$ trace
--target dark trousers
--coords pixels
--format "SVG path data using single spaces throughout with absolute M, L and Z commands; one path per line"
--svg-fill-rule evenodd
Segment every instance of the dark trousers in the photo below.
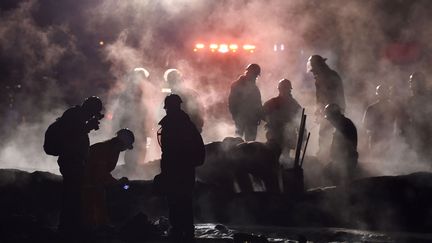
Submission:
M 319 128 L 319 150 L 317 156 L 319 160 L 324 161 L 328 161 L 329 159 L 330 154 L 329 153 L 332 141 L 334 129 L 333 127 L 327 119 L 322 118 Z
M 245 141 L 255 141 L 257 134 L 257 124 L 255 123 L 240 121 L 235 121 L 236 131 L 235 130 L 237 136 L 243 137 L 244 134 L 244 137 Z
M 169 218 L 172 228 L 170 233 L 172 237 L 177 238 L 182 240 L 193 239 L 194 237 L 193 211 L 193 199 L 192 192 L 188 193 L 171 193 L 167 196 L 169 211 Z
M 58 225 L 59 230 L 71 232 L 78 231 L 82 229 L 82 189 L 82 183 L 83 171 L 81 167 L 77 167 L 75 168 L 60 168 L 60 171 L 63 177 L 63 193 L 62 208 L 60 213 L 59 226 Z

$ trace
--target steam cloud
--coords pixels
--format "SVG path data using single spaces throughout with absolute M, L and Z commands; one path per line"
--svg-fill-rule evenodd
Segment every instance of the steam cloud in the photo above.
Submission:
M 430 169 L 409 150 L 402 139 L 396 138 L 392 147 L 396 153 L 382 161 L 366 157 L 364 135 L 361 122 L 365 107 L 375 99 L 374 90 L 377 83 L 386 82 L 395 86 L 399 94 L 407 95 L 406 83 L 411 72 L 420 70 L 426 72 L 431 63 L 427 55 L 432 46 L 432 31 L 429 27 L 432 1 L 349 1 L 290 1 L 278 0 L 272 1 L 244 0 L 240 1 L 180 0 L 144 1 L 88 0 L 22 0 L 0 2 L 0 72 L 3 94 L 14 94 L 12 98 L 7 95 L 2 98 L 1 109 L 3 121 L 2 148 L 0 152 L 0 167 L 8 167 L 57 171 L 56 159 L 45 155 L 42 150 L 43 133 L 47 126 L 69 106 L 81 103 L 86 96 L 97 95 L 103 99 L 108 113 L 115 110 L 116 99 L 134 68 L 143 67 L 150 71 L 149 83 L 142 86 L 144 90 L 152 89 L 159 90 L 164 87 L 163 72 L 170 67 L 182 70 L 186 85 L 200 92 L 200 98 L 208 110 L 203 134 L 207 143 L 233 134 L 233 125 L 225 108 L 229 84 L 239 76 L 248 62 L 256 62 L 262 66 L 263 74 L 258 81 L 264 102 L 277 94 L 276 83 L 284 77 L 293 82 L 293 94 L 309 115 L 307 129 L 312 132 L 309 153 L 314 154 L 316 150 L 318 129 L 313 120 L 315 93 L 313 79 L 305 70 L 307 57 L 316 53 L 328 58 L 327 63 L 342 75 L 347 102 L 347 115 L 356 124 L 359 134 L 360 159 L 377 174 L 397 174 Z M 196 41 L 247 41 L 255 44 L 258 50 L 252 55 L 237 56 L 230 66 L 204 60 L 197 65 L 197 58 L 191 50 Z M 386 54 L 387 47 L 393 43 L 402 44 L 411 43 L 421 49 L 418 57 L 404 63 L 395 63 Z M 100 131 L 90 133 L 92 143 L 111 137 L 118 126 L 106 118 Z M 143 99 L 145 106 L 160 109 L 157 104 L 162 102 L 163 95 L 150 95 L 146 93 Z M 148 121 L 153 128 L 161 114 L 157 112 Z M 284 52 L 273 52 L 273 44 L 284 44 Z M 261 128 L 259 140 L 265 139 Z M 157 157 L 154 153 L 146 159 Z

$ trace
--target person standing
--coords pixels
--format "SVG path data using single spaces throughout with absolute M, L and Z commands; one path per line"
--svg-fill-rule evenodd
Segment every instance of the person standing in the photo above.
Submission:
M 319 146 L 318 157 L 325 161 L 328 157 L 327 151 L 329 151 L 331 138 L 331 133 L 332 131 L 331 126 L 328 121 L 324 117 L 324 109 L 327 104 L 337 104 L 343 114 L 345 110 L 345 100 L 343 84 L 341 79 L 337 72 L 331 69 L 325 62 L 327 59 L 322 57 L 319 55 L 313 55 L 309 57 L 307 64 L 307 71 L 312 72 L 315 80 L 316 94 L 316 109 L 315 113 L 319 126 L 320 124 L 319 133 Z
M 191 120 L 195 125 L 201 134 L 204 124 L 204 119 L 205 113 L 203 105 L 200 101 L 200 97 L 198 92 L 188 87 L 180 71 L 176 69 L 168 69 L 164 74 L 164 79 L 167 83 L 170 89 L 172 94 L 176 94 L 180 96 L 183 102 L 182 105 L 182 109 L 189 115 Z
M 205 155 L 205 150 L 202 138 L 198 130 L 187 114 L 181 108 L 182 99 L 176 94 L 171 94 L 165 98 L 164 107 L 166 111 L 166 115 L 158 124 L 162 126 L 159 132 L 162 153 L 161 158 L 161 173 L 159 176 L 159 182 L 163 185 L 162 194 L 167 198 L 169 210 L 169 219 L 171 227 L 169 236 L 179 242 L 188 242 L 193 241 L 194 237 L 193 210 L 193 192 L 195 181 L 195 167 L 204 163 Z
M 63 203 L 60 215 L 59 230 L 66 233 L 73 233 L 83 229 L 82 224 L 81 193 L 83 178 L 85 161 L 88 155 L 90 144 L 88 134 L 91 130 L 99 130 L 99 120 L 103 118 L 102 109 L 102 101 L 97 97 L 93 96 L 86 99 L 82 105 L 78 105 L 68 109 L 63 114 L 59 119 L 59 123 L 61 128 L 61 133 L 56 136 L 62 136 L 61 141 L 61 147 L 59 155 L 58 162 L 63 179 Z
M 257 127 L 260 122 L 262 114 L 262 104 L 260 91 L 256 84 L 256 79 L 261 73 L 261 67 L 257 64 L 253 63 L 248 65 L 244 74 L 239 77 L 238 80 L 232 83 L 228 101 L 229 105 L 229 110 L 235 123 L 237 136 L 244 137 L 245 141 L 255 141 L 257 134 Z
M 368 149 L 375 155 L 385 154 L 391 146 L 391 142 L 396 134 L 396 107 L 390 98 L 390 88 L 385 84 L 381 84 L 376 87 L 376 91 L 377 101 L 374 103 L 368 106 L 364 114 L 363 121 L 364 128 L 366 129 L 368 137 Z
M 263 110 L 264 120 L 267 122 L 265 126 L 267 132 L 266 137 L 269 142 L 274 142 L 282 148 L 285 147 L 289 149 L 295 149 L 297 134 L 297 130 L 299 122 L 301 107 L 293 97 L 291 92 L 292 88 L 291 82 L 287 79 L 283 79 L 279 81 L 278 86 L 279 95 L 265 102 L 263 106 Z

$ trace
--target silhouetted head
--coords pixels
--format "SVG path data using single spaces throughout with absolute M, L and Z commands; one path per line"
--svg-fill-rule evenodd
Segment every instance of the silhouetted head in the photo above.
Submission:
M 376 87 L 376 94 L 378 98 L 378 99 L 382 100 L 380 99 L 388 99 L 390 96 L 390 87 L 388 85 L 384 84 L 381 84 Z
M 336 104 L 327 104 L 324 109 L 324 116 L 327 120 L 332 121 L 336 120 L 337 119 L 341 116 L 342 116 L 341 108 Z
M 101 113 L 103 107 L 102 104 L 101 100 L 97 97 L 96 96 L 93 96 L 89 97 L 83 102 L 82 107 L 86 113 L 89 119 L 90 118 L 94 116 L 99 116 L 103 115 Z
M 246 73 L 244 73 L 248 76 L 252 76 L 251 77 L 255 78 L 261 74 L 261 69 L 259 65 L 254 63 L 247 65 L 246 69 Z
M 179 95 L 173 94 L 171 94 L 167 96 L 164 101 L 164 109 L 168 111 L 169 110 L 180 110 L 181 102 L 182 104 L 182 100 Z
M 279 95 L 282 96 L 286 96 L 291 94 L 292 86 L 291 81 L 287 79 L 283 79 L 279 81 L 278 86 Z
M 165 71 L 164 76 L 164 80 L 167 82 L 170 87 L 173 87 L 180 84 L 182 81 L 182 75 L 179 70 L 175 69 L 169 69 Z
M 328 65 L 325 62 L 327 59 L 319 55 L 313 55 L 309 57 L 307 64 L 307 72 L 311 72 L 314 73 L 321 70 Z
M 120 142 L 121 146 L 121 151 L 123 151 L 127 149 L 133 149 L 133 144 L 135 140 L 135 138 L 133 132 L 126 128 L 122 128 L 124 129 L 120 129 L 116 134 L 116 139 L 117 137 Z
M 415 72 L 410 75 L 409 84 L 411 90 L 414 95 L 420 94 L 425 92 L 427 88 L 425 75 L 421 72 Z

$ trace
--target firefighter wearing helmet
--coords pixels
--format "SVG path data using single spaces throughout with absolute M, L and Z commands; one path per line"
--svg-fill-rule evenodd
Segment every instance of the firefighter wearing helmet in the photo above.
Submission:
M 81 197 L 81 188 L 83 179 L 85 160 L 87 158 L 90 144 L 88 133 L 92 130 L 99 130 L 99 122 L 104 116 L 101 112 L 103 108 L 101 100 L 95 96 L 90 96 L 81 104 L 68 109 L 63 114 L 57 121 L 58 122 L 60 131 L 56 136 L 61 136 L 61 141 L 59 141 L 62 145 L 59 152 L 58 164 L 63 178 L 63 203 L 60 215 L 59 226 L 60 231 L 68 232 L 76 230 L 82 227 L 81 212 L 82 212 Z
M 182 104 L 182 108 L 190 117 L 192 121 L 196 126 L 201 133 L 204 125 L 204 109 L 202 104 L 201 104 L 198 92 L 190 88 L 188 88 L 186 83 L 184 80 L 182 75 L 180 71 L 176 69 L 168 69 L 164 74 L 164 79 L 170 89 L 172 94 L 177 94 L 183 99 Z
M 144 174 L 142 166 L 146 160 L 150 160 L 147 155 L 152 154 L 148 151 L 155 149 L 158 150 L 157 144 L 148 144 L 148 139 L 153 135 L 151 132 L 155 127 L 155 123 L 157 122 L 156 113 L 153 109 L 160 103 L 153 100 L 158 100 L 159 88 L 154 85 L 150 79 L 150 73 L 145 67 L 136 67 L 127 74 L 124 82 L 119 84 L 119 89 L 115 90 L 118 94 L 112 105 L 113 123 L 112 127 L 115 129 L 118 127 L 127 127 L 135 132 L 135 138 L 136 142 L 133 150 L 129 150 L 125 151 L 124 160 L 125 164 L 114 171 L 114 175 L 120 174 L 122 175 L 126 174 L 131 178 L 141 178 Z M 151 99 L 148 97 L 154 97 Z
M 411 74 L 409 80 L 409 84 L 411 95 L 406 102 L 406 104 L 401 104 L 402 110 L 400 120 L 402 135 L 404 135 L 410 147 L 416 152 L 418 157 L 428 161 L 432 160 L 432 151 L 429 146 L 432 142 L 432 126 L 429 118 L 432 117 L 432 93 L 431 89 L 428 85 L 428 80 L 425 74 L 417 71 Z
M 253 63 L 248 65 L 244 74 L 239 77 L 236 81 L 232 83 L 228 100 L 230 112 L 234 121 L 236 128 L 236 135 L 243 137 L 247 141 L 253 141 L 256 139 L 257 131 L 257 127 L 260 122 L 262 114 L 262 107 L 261 94 L 256 84 L 256 79 L 261 73 L 261 67 L 257 64 Z
M 342 183 L 353 179 L 358 160 L 357 145 L 357 129 L 351 120 L 343 115 L 340 107 L 336 104 L 329 104 L 325 106 L 324 113 L 325 120 L 328 120 L 334 129 L 333 137 L 331 142 L 329 162 L 326 171 L 330 179 L 335 183 Z
M 279 80 L 278 87 L 279 95 L 265 102 L 263 106 L 263 113 L 266 123 L 265 127 L 267 131 L 266 136 L 269 142 L 274 142 L 282 148 L 295 149 L 297 135 L 296 130 L 299 122 L 301 107 L 291 94 L 292 86 L 290 80 L 286 79 Z
M 376 102 L 372 103 L 367 107 L 363 117 L 363 125 L 367 132 L 368 140 L 368 146 L 373 155 L 378 156 L 383 155 L 390 147 L 390 142 L 393 138 L 395 134 L 396 118 L 396 106 L 390 98 L 390 87 L 386 84 L 381 84 L 376 87 Z
M 187 114 L 181 108 L 182 100 L 177 94 L 171 94 L 165 98 L 164 107 L 166 114 L 159 123 L 161 127 L 159 131 L 161 148 L 162 152 L 160 165 L 161 167 L 161 174 L 154 178 L 155 188 L 159 188 L 159 192 L 166 197 L 169 209 L 169 218 L 171 226 L 170 235 L 177 242 L 191 242 L 194 238 L 193 211 L 193 192 L 195 181 L 195 167 L 200 165 L 204 162 L 205 154 L 204 144 L 201 135 Z
M 128 180 L 125 176 L 120 179 L 114 178 L 111 174 L 117 164 L 119 156 L 122 151 L 133 149 L 133 144 L 135 140 L 134 134 L 131 130 L 124 128 L 117 131 L 116 136 L 108 140 L 94 144 L 89 148 L 89 155 L 86 162 L 85 169 L 83 191 L 83 220 L 85 228 L 89 230 L 96 230 L 105 228 L 110 225 L 107 203 L 106 202 L 106 188 L 114 186 L 122 186 L 127 185 Z
M 315 80 L 316 94 L 316 109 L 315 113 L 317 122 L 320 126 L 319 131 L 319 146 L 318 157 L 323 160 L 327 159 L 330 143 L 329 143 L 331 136 L 331 126 L 324 118 L 323 114 L 324 108 L 327 104 L 336 104 L 341 108 L 342 114 L 345 109 L 345 101 L 343 85 L 342 81 L 339 75 L 326 64 L 326 59 L 319 55 L 313 55 L 309 57 L 307 64 L 307 72 L 311 72 Z

